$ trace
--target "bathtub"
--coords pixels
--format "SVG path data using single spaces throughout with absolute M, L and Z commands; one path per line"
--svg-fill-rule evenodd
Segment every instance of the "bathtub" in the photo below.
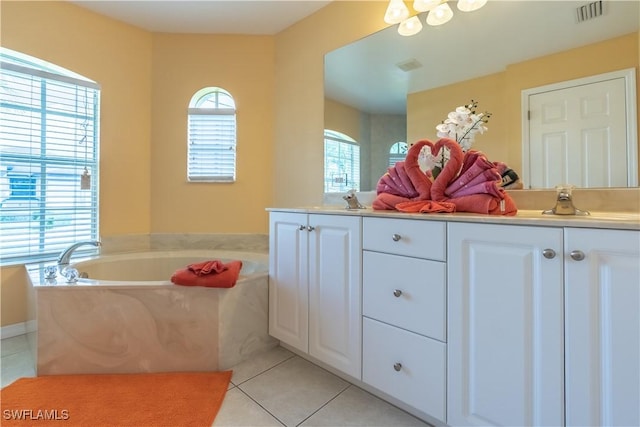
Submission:
M 37 375 L 88 373 L 120 373 L 225 370 L 257 353 L 275 346 L 278 342 L 268 335 L 268 259 L 266 254 L 215 250 L 211 251 L 165 251 L 109 255 L 75 262 L 71 266 L 88 276 L 70 284 L 60 275 L 53 280 L 44 279 L 45 264 L 26 266 L 31 282 L 29 302 L 35 330 L 29 334 L 36 361 Z M 173 272 L 190 264 L 211 259 L 244 261 L 237 284 L 229 289 L 178 286 L 171 283 L 170 278 Z

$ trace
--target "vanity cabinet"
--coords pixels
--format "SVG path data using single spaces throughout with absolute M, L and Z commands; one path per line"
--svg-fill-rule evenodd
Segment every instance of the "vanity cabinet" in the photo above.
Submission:
M 565 332 L 566 424 L 570 426 L 598 425 L 607 426 L 640 426 L 640 231 L 570 229 L 565 231 Z
M 448 381 L 447 422 L 451 425 L 639 425 L 640 331 L 640 232 L 630 231 L 459 223 L 449 223 L 448 228 Z
M 361 379 L 362 337 L 361 322 L 361 216 L 270 212 L 269 306 L 269 334 L 285 343 L 357 379 Z
M 444 222 L 366 217 L 363 221 L 363 382 L 433 417 L 444 421 L 446 416 L 445 394 L 446 382 L 446 235 Z

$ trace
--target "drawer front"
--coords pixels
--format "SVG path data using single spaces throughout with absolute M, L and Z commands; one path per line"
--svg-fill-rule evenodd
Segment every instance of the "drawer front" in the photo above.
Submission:
M 364 251 L 363 256 L 363 315 L 442 341 L 446 341 L 446 264 L 442 262 Z
M 440 420 L 446 422 L 445 394 L 446 344 L 369 319 L 363 318 L 363 381 L 368 384 L 400 400 L 407 404 Z
M 379 218 L 365 217 L 363 221 L 363 249 L 394 254 L 444 261 L 446 253 L 445 236 L 446 238 L 445 222 L 420 220 Z

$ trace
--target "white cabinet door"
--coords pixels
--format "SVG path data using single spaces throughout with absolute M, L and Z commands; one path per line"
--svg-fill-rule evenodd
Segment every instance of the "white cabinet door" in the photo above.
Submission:
M 511 226 L 482 224 L 448 223 L 448 379 L 447 422 L 451 426 L 478 425 L 540 426 L 545 425 L 559 426 L 564 423 L 563 344 L 563 230 L 558 228 Z
M 309 218 L 310 233 L 309 240 L 309 354 L 314 357 L 358 379 L 361 377 L 361 218 L 356 216 L 318 215 L 311 214 Z
M 573 426 L 595 425 L 608 426 L 640 426 L 640 231 L 566 229 L 565 242 L 566 378 L 566 424 Z
M 270 246 L 269 269 L 269 331 L 270 335 L 303 352 L 308 352 L 308 243 L 309 233 L 307 229 L 307 214 L 272 212 L 270 216 L 270 229 L 269 242 Z

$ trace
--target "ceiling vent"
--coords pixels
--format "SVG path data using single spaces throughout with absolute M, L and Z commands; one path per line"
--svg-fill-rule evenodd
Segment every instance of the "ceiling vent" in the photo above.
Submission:
M 603 14 L 603 1 L 599 0 L 582 6 L 577 8 L 577 18 L 578 22 L 581 22 L 593 19 Z
M 417 59 L 413 58 L 396 64 L 398 68 L 406 72 L 408 72 L 416 69 L 422 67 L 422 65 Z

